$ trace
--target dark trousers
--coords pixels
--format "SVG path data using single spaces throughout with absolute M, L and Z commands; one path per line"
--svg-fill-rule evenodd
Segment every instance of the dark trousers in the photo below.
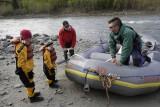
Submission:
M 64 53 L 64 59 L 67 60 L 68 60 L 68 50 L 65 50 Z M 69 52 L 69 56 L 75 55 L 74 54 L 74 49 L 70 49 Z
M 53 69 L 49 70 L 47 66 L 44 64 L 43 67 L 44 74 L 45 74 L 48 80 L 52 80 L 54 83 L 55 79 L 55 69 Z
M 136 48 L 135 47 L 132 51 L 131 55 L 133 60 L 133 65 L 139 67 L 140 67 L 144 64 L 145 60 L 145 58 L 142 54 L 140 50 L 141 49 Z M 130 55 L 125 62 L 122 64 L 126 65 L 129 65 L 130 57 Z
M 68 50 L 64 50 L 64 59 L 67 60 L 68 60 Z M 69 49 L 69 54 L 70 56 L 74 55 L 74 49 Z M 73 43 L 65 43 L 65 48 L 71 48 L 71 44 Z
M 34 88 L 35 86 L 33 79 L 34 77 L 34 73 L 31 71 L 27 73 L 29 74 L 25 74 L 23 70 L 21 69 L 23 68 L 17 68 L 17 74 L 18 74 L 21 81 L 26 88 Z M 31 83 L 31 81 L 32 81 L 32 82 Z

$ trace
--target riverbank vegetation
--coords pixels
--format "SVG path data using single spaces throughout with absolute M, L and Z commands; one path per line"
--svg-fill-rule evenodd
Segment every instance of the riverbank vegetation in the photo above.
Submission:
M 84 12 L 86 13 L 94 11 L 102 11 L 100 10 L 107 11 L 109 10 L 114 11 L 133 10 L 140 11 L 138 10 L 147 11 L 159 11 L 160 9 L 159 4 L 160 6 L 160 0 L 4 0 L 0 0 L 0 15 L 4 15 L 21 14 L 44 14 L 59 13 L 64 12 L 62 13 L 69 12 L 67 13 L 78 12 Z

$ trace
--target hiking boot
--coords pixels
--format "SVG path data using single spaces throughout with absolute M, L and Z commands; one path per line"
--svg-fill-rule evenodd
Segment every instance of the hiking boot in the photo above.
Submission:
M 44 98 L 42 97 L 36 96 L 38 97 L 33 96 L 35 97 L 29 97 L 30 102 L 32 103 L 36 102 L 40 102 L 44 100 Z

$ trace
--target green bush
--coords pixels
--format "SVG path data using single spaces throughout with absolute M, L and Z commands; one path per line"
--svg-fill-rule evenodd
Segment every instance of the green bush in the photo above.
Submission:
M 77 11 L 81 12 L 85 12 L 101 10 L 114 10 L 118 11 L 125 10 L 160 10 L 160 0 L 19 0 L 20 8 L 24 13 L 55 13 L 60 11 L 64 11 L 65 13 L 65 9 L 70 10 L 67 12 Z M 13 12 L 13 9 L 10 3 L 6 4 L 3 3 L 3 5 L 0 5 L 0 14 L 8 14 Z
M 109 10 L 107 9 L 114 10 L 122 10 L 127 9 L 125 10 L 130 9 L 138 10 L 140 9 L 144 10 L 148 10 L 152 9 L 153 10 L 158 8 L 159 10 L 160 0 L 150 0 L 152 1 L 148 0 L 68 0 L 68 7 L 73 9 L 88 10 Z
M 37 13 L 52 12 L 53 10 L 57 10 L 61 9 L 67 5 L 67 4 L 66 0 L 22 0 L 22 1 L 21 5 L 22 3 L 22 8 L 25 8 L 23 9 L 29 13 Z
M 8 15 L 12 13 L 13 13 L 13 9 L 11 5 L 9 4 L 7 4 L 3 3 L 5 4 L 0 4 L 0 15 L 5 15 L 3 16 Z

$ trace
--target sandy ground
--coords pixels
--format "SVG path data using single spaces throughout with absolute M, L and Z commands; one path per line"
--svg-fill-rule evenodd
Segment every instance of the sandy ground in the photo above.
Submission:
M 83 87 L 67 79 L 64 72 L 65 64 L 62 64 L 58 66 L 57 70 L 57 74 L 56 76 L 58 80 L 59 78 L 59 83 L 60 85 L 64 90 L 63 94 L 55 94 L 56 90 L 57 89 L 52 89 L 48 87 L 46 82 L 46 78 L 42 70 L 42 58 L 41 54 L 39 54 L 35 55 L 34 60 L 35 58 L 35 65 L 36 65 L 34 69 L 35 74 L 35 78 L 36 90 L 39 90 L 44 98 L 44 101 L 35 103 L 29 103 L 24 87 L 22 86 L 20 81 L 18 77 L 14 73 L 15 68 L 15 64 L 13 56 L 9 54 L 10 55 L 5 55 L 5 59 L 0 61 L 0 107 L 106 107 L 106 100 L 105 91 L 96 90 L 92 89 L 90 93 L 86 94 L 82 91 Z M 110 107 L 160 107 L 160 91 L 151 94 L 132 97 L 127 97 L 118 95 L 111 93 L 110 94 L 110 98 L 111 102 Z M 57 48 L 58 60 L 62 60 L 62 53 L 58 46 Z M 83 51 L 84 49 L 90 47 L 85 45 L 89 42 L 85 42 L 87 41 L 83 42 L 80 50 Z

